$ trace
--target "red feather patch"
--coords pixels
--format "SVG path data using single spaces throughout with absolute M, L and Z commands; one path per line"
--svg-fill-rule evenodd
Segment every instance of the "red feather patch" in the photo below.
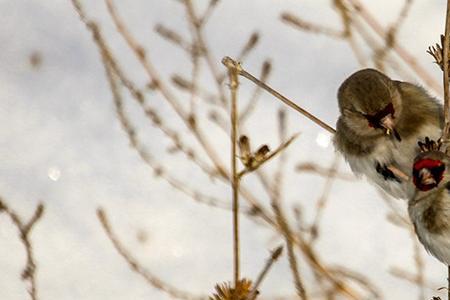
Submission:
M 441 161 L 432 159 L 425 158 L 418 161 L 414 163 L 413 170 L 413 181 L 415 185 L 419 190 L 423 191 L 427 191 L 432 189 L 438 185 L 442 179 L 445 168 L 445 164 Z M 435 181 L 435 182 L 428 184 L 423 184 L 421 179 L 420 172 L 422 169 L 426 169 L 430 171 Z
M 430 170 L 434 168 L 439 167 L 443 165 L 443 162 L 439 160 L 427 159 L 423 159 L 418 161 L 414 164 L 414 170 L 416 170 L 418 171 L 424 168 L 430 169 Z

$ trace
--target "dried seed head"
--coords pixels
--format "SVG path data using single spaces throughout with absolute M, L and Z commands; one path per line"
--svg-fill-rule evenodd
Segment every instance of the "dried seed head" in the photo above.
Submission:
M 240 152 L 240 158 L 242 163 L 247 167 L 251 164 L 252 159 L 252 155 L 250 145 L 249 139 L 247 136 L 243 135 L 239 138 L 238 144 Z
M 266 155 L 270 152 L 270 148 L 266 145 L 263 145 L 256 151 L 255 156 L 255 161 L 257 162 L 261 162 L 265 160 L 266 159 Z
M 248 279 L 242 278 L 237 284 L 236 288 L 233 288 L 231 282 L 226 282 L 221 284 L 217 284 L 215 287 L 216 293 L 212 296 L 208 298 L 211 300 L 246 300 L 249 295 L 251 288 L 252 282 Z
M 249 138 L 245 135 L 241 135 L 239 138 L 238 145 L 242 156 L 250 155 L 251 152 Z

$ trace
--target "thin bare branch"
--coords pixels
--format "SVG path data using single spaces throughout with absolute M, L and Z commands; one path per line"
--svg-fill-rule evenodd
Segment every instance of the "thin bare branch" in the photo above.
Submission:
M 257 102 L 262 91 L 261 87 L 258 85 L 256 85 L 253 93 L 250 99 L 247 104 L 242 110 L 239 117 L 239 122 L 241 123 L 245 122 L 248 117 L 249 117 L 256 106 Z M 261 70 L 260 79 L 262 82 L 266 82 L 269 75 L 271 71 L 271 63 L 267 60 L 263 62 Z
M 344 38 L 344 34 L 342 31 L 336 30 L 333 28 L 328 27 L 318 24 L 306 21 L 297 16 L 296 16 L 291 13 L 287 12 L 283 12 L 280 17 L 282 21 L 283 21 L 290 25 L 302 30 L 316 34 L 321 34 L 326 35 L 333 38 L 337 38 L 341 39 Z
M 417 60 L 406 48 L 402 47 L 398 42 L 393 45 L 393 51 L 395 51 L 399 56 L 416 74 L 419 77 L 432 89 L 437 92 L 440 92 L 441 89 L 439 85 L 429 73 L 420 64 Z M 357 14 L 361 16 L 366 23 L 372 28 L 374 32 L 378 34 L 382 39 L 386 39 L 387 33 L 380 24 L 373 16 L 365 7 L 360 0 L 346 0 L 354 9 Z
M 278 199 L 272 198 L 271 200 L 271 204 L 275 214 L 277 222 L 281 230 L 285 240 L 287 248 L 289 264 L 293 275 L 294 281 L 296 287 L 297 293 L 302 300 L 308 299 L 304 284 L 298 268 L 298 264 L 296 256 L 294 250 L 294 246 L 292 238 L 293 234 L 288 224 L 285 216 L 278 202 Z
M 296 171 L 301 172 L 308 172 L 317 174 L 324 177 L 327 177 L 330 171 L 330 169 L 329 168 L 325 168 L 321 166 L 311 162 L 301 162 L 303 163 L 298 163 L 295 168 Z M 335 178 L 340 180 L 349 181 L 356 181 L 357 179 L 354 174 L 348 173 L 336 172 L 335 174 Z
M 135 129 L 126 115 L 123 106 L 123 100 L 116 82 L 117 80 L 110 64 L 103 55 L 105 70 L 112 94 L 117 116 L 119 121 L 129 140 L 131 147 L 136 150 L 142 160 L 154 171 L 155 175 L 165 179 L 170 185 L 198 202 L 212 206 L 221 208 L 228 209 L 228 205 L 223 201 L 211 196 L 206 195 L 189 187 L 182 181 L 175 178 L 169 174 L 162 164 L 158 163 L 151 153 L 147 151 L 137 138 L 137 134 Z
M 171 80 L 174 85 L 175 86 L 181 90 L 191 93 L 194 89 L 194 83 L 186 78 L 179 74 L 175 74 L 171 76 Z M 203 101 L 204 99 L 206 103 L 214 105 L 218 105 L 219 103 L 218 96 L 205 88 L 199 85 L 198 84 L 195 88 L 198 95 Z
M 319 230 L 320 225 L 325 208 L 328 201 L 332 186 L 335 179 L 336 174 L 339 163 L 340 157 L 336 155 L 333 161 L 325 180 L 325 183 L 320 196 L 316 204 L 316 207 L 314 220 L 311 226 L 311 242 L 314 242 L 318 238 L 320 233 Z
M 16 227 L 19 232 L 19 236 L 21 241 L 24 246 L 26 253 L 26 263 L 21 275 L 23 281 L 29 284 L 27 288 L 28 293 L 32 300 L 38 300 L 38 294 L 36 280 L 36 273 L 37 267 L 32 245 L 29 234 L 34 226 L 40 219 L 43 215 L 44 211 L 44 204 L 39 204 L 36 208 L 32 216 L 29 221 L 25 223 L 19 216 L 15 211 L 8 207 L 5 201 L 0 197 L 0 213 L 4 212 L 9 216 L 12 222 Z
M 240 75 L 248 79 L 256 84 L 260 86 L 267 91 L 287 105 L 300 113 L 324 129 L 334 134 L 336 130 L 315 116 L 299 106 L 292 101 L 281 94 L 266 84 L 249 73 L 240 66 L 241 65 L 229 57 L 225 57 L 222 61 L 222 63 L 233 64 L 238 71 Z M 239 68 L 236 67 L 239 65 Z
M 397 42 L 397 34 L 402 24 L 406 18 L 412 6 L 413 2 L 412 0 L 405 0 L 404 4 L 395 22 L 392 23 L 386 31 L 384 46 L 376 50 L 374 54 L 374 62 L 378 69 L 384 70 L 384 63 L 387 56 L 389 52 L 394 46 Z
M 420 280 L 417 275 L 410 272 L 399 267 L 393 267 L 389 268 L 389 273 L 393 276 L 398 278 L 409 282 L 415 285 L 419 285 L 420 284 Z M 428 281 L 424 281 L 423 283 L 426 288 L 433 290 L 435 290 L 438 285 L 437 283 L 433 283 Z M 423 299 L 425 298 L 420 298 Z
M 254 284 L 253 285 L 252 289 L 246 299 L 247 300 L 253 300 L 256 298 L 258 289 L 260 285 L 270 269 L 273 264 L 280 256 L 282 254 L 283 246 L 279 246 L 273 251 L 272 252 L 270 257 L 267 261 L 264 267 L 258 276 Z
M 219 2 L 219 0 L 210 0 L 207 8 L 203 14 L 199 19 L 200 24 L 203 26 L 206 24 L 213 12 Z
M 258 44 L 259 40 L 259 33 L 257 32 L 253 32 L 248 38 L 247 40 L 242 47 L 242 48 L 239 53 L 236 57 L 236 61 L 242 61 L 246 59 L 246 58 L 256 46 Z M 227 75 L 226 71 L 220 75 L 219 80 L 221 82 L 223 82 L 227 76 Z
M 196 123 L 191 121 L 190 114 L 185 111 L 180 105 L 179 102 L 172 93 L 166 84 L 159 78 L 161 78 L 155 68 L 150 61 L 149 58 L 144 49 L 131 34 L 118 14 L 116 9 L 113 4 L 112 0 L 105 0 L 107 5 L 108 10 L 115 24 L 118 31 L 135 54 L 141 64 L 146 72 L 150 80 L 155 83 L 155 86 L 161 93 L 188 128 L 189 128 L 197 140 L 203 148 L 213 163 L 219 173 L 226 178 L 229 177 L 228 173 L 221 160 L 202 132 L 199 127 L 195 126 Z
M 281 144 L 278 148 L 271 152 L 261 160 L 257 161 L 255 164 L 250 167 L 245 168 L 245 169 L 238 173 L 238 176 L 241 177 L 248 173 L 253 171 L 257 169 L 271 159 L 281 153 L 297 138 L 299 134 L 295 134 L 290 138 L 286 141 Z
M 170 42 L 186 51 L 186 52 L 190 54 L 190 53 L 195 52 L 194 47 L 196 46 L 194 46 L 183 38 L 180 34 L 173 30 L 168 28 L 162 24 L 156 24 L 155 28 L 155 32 L 157 33 L 162 37 Z
M 247 41 L 244 45 L 237 57 L 241 60 L 245 59 L 254 48 L 255 48 L 259 41 L 260 37 L 259 33 L 257 32 L 253 32 L 249 37 Z
M 196 38 L 198 44 L 202 50 L 201 52 L 204 57 L 211 72 L 215 80 L 220 99 L 224 107 L 227 107 L 228 103 L 228 99 L 226 98 L 224 88 L 222 84 L 221 78 L 221 74 L 216 64 L 217 60 L 211 55 L 210 48 L 207 44 L 203 34 L 201 21 L 198 17 L 195 10 L 193 5 L 192 0 L 182 0 L 186 7 L 188 18 L 195 30 Z
M 367 276 L 351 271 L 351 270 L 341 266 L 337 267 L 331 268 L 332 272 L 333 272 L 340 276 L 345 277 L 350 279 L 354 282 L 358 284 L 366 290 L 370 292 L 371 296 L 367 298 L 374 299 L 382 299 L 381 292 L 373 286 Z
M 445 32 L 443 44 L 443 77 L 444 99 L 444 124 L 445 124 L 443 132 L 442 140 L 447 144 L 446 152 L 449 153 L 450 151 L 448 144 L 448 140 L 450 139 L 450 106 L 449 83 L 449 64 L 448 60 L 449 56 L 450 32 L 450 0 L 448 0 L 447 3 L 446 19 L 445 26 Z
M 166 293 L 172 297 L 177 299 L 190 300 L 206 300 L 209 298 L 205 296 L 199 296 L 193 295 L 187 292 L 170 285 L 159 278 L 144 268 L 128 251 L 119 240 L 117 236 L 113 231 L 110 224 L 105 212 L 102 208 L 97 208 L 97 216 L 107 236 L 110 240 L 116 250 L 128 264 L 131 270 L 132 270 L 141 276 L 148 283 L 155 288 Z
M 239 83 L 238 78 L 238 69 L 233 65 L 229 65 L 224 62 L 224 64 L 228 70 L 230 91 L 231 93 L 231 111 L 230 115 L 231 129 L 231 159 L 232 181 L 232 190 L 233 212 L 233 235 L 234 271 L 234 286 L 237 287 L 240 277 L 239 244 L 240 246 L 239 235 L 239 187 L 240 179 L 237 168 L 237 146 L 238 124 L 237 95 Z

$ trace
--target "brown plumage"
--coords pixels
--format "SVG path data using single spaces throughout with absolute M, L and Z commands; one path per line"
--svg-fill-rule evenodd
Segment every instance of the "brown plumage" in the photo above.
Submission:
M 363 174 L 371 181 L 393 196 L 401 198 L 407 198 L 413 189 L 412 185 L 403 182 L 388 170 L 387 166 L 391 165 L 409 175 L 414 158 L 418 153 L 417 141 L 428 136 L 437 140 L 443 125 L 442 106 L 422 88 L 410 83 L 392 80 L 382 73 L 373 69 L 365 69 L 354 73 L 341 84 L 338 93 L 338 101 L 341 115 L 338 120 L 334 142 L 337 150 L 343 154 L 356 174 Z
M 438 151 L 430 151 L 418 155 L 413 166 L 413 178 L 416 188 L 414 196 L 408 201 L 408 211 L 419 239 L 424 246 L 430 253 L 441 261 L 446 264 L 450 264 L 450 163 L 449 157 L 443 153 Z

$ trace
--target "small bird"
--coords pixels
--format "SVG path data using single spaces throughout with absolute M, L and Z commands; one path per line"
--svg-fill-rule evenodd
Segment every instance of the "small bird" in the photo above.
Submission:
M 430 151 L 419 154 L 415 160 L 413 167 L 413 181 L 416 187 L 415 195 L 408 201 L 408 211 L 416 232 L 420 241 L 428 251 L 439 260 L 447 265 L 450 265 L 450 162 L 450 158 L 442 152 L 438 151 Z
M 411 197 L 415 190 L 411 180 L 406 180 L 398 174 L 410 174 L 414 159 L 419 152 L 418 141 L 427 137 L 436 140 L 440 137 L 443 120 L 442 106 L 422 88 L 410 83 L 392 80 L 381 72 L 373 69 L 364 69 L 354 73 L 343 82 L 338 91 L 338 102 L 341 114 L 338 120 L 334 142 L 336 149 L 345 157 L 354 173 L 358 175 L 365 175 L 369 180 L 394 197 L 407 199 Z

